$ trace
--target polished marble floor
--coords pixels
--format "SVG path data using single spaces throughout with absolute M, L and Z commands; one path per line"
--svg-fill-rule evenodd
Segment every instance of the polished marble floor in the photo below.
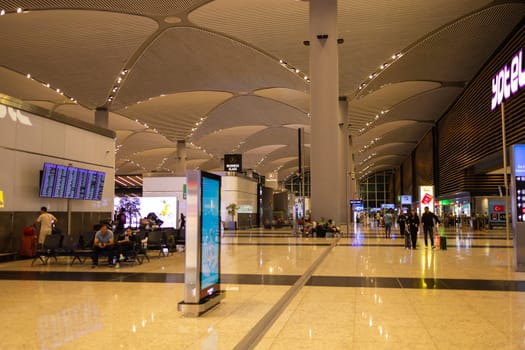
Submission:
M 467 228 L 439 228 L 448 235 L 448 251 L 425 249 L 423 239 L 419 238 L 417 250 L 405 250 L 401 237 L 385 239 L 382 230 L 356 225 L 349 228 L 341 238 L 303 238 L 287 230 L 254 230 L 225 233 L 222 240 L 221 271 L 222 288 L 226 296 L 220 305 L 198 318 L 185 317 L 176 309 L 183 296 L 184 253 L 178 252 L 166 257 L 156 257 L 141 265 L 123 266 L 118 270 L 102 266 L 92 271 L 88 263 L 71 265 L 69 258 L 64 257 L 47 265 L 20 260 L 0 264 L 1 349 L 355 349 L 525 349 L 525 273 L 515 272 L 513 266 L 513 241 L 506 239 L 505 230 L 473 231 Z

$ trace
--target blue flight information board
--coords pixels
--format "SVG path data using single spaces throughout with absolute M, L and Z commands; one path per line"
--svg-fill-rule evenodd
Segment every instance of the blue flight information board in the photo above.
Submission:
M 82 199 L 80 200 L 102 200 L 105 178 L 105 173 L 97 171 L 49 163 L 44 163 L 40 187 L 40 197 L 51 198 Z
M 220 262 L 220 189 L 221 181 L 220 177 L 212 174 L 203 173 L 202 172 L 201 195 L 201 274 L 201 298 L 211 295 L 219 291 L 220 273 L 219 274 Z

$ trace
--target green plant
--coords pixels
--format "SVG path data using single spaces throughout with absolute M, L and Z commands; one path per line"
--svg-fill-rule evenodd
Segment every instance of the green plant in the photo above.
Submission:
M 231 215 L 232 221 L 236 221 L 234 219 L 238 209 L 237 205 L 234 203 L 230 203 L 226 208 L 229 215 Z

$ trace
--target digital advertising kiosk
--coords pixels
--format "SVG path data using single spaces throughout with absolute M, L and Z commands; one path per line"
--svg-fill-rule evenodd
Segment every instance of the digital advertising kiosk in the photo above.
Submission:
M 514 263 L 515 271 L 525 271 L 525 144 L 516 144 L 511 147 L 511 176 L 512 222 L 514 237 Z
M 221 202 L 221 176 L 201 171 L 188 171 L 186 175 L 187 179 L 187 207 L 185 261 L 184 294 L 184 300 L 178 304 L 178 310 L 183 312 L 184 316 L 197 317 L 219 304 L 225 295 L 220 289 L 220 260 L 221 218 L 220 214 Z

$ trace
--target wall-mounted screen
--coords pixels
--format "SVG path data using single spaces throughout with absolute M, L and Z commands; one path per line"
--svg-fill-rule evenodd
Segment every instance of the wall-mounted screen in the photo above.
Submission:
M 53 193 L 56 173 L 56 164 L 44 163 L 44 166 L 41 180 L 40 189 L 40 197 L 52 198 Z
M 40 185 L 40 197 L 53 198 L 60 198 L 90 200 L 101 200 L 103 192 L 105 177 L 105 173 L 97 171 L 49 163 L 44 163 Z
M 200 227 L 201 243 L 200 255 L 201 273 L 200 297 L 203 298 L 219 292 L 220 284 L 220 275 L 219 271 L 220 267 L 220 200 L 221 178 L 216 175 L 202 172 L 201 185 L 201 223 Z

